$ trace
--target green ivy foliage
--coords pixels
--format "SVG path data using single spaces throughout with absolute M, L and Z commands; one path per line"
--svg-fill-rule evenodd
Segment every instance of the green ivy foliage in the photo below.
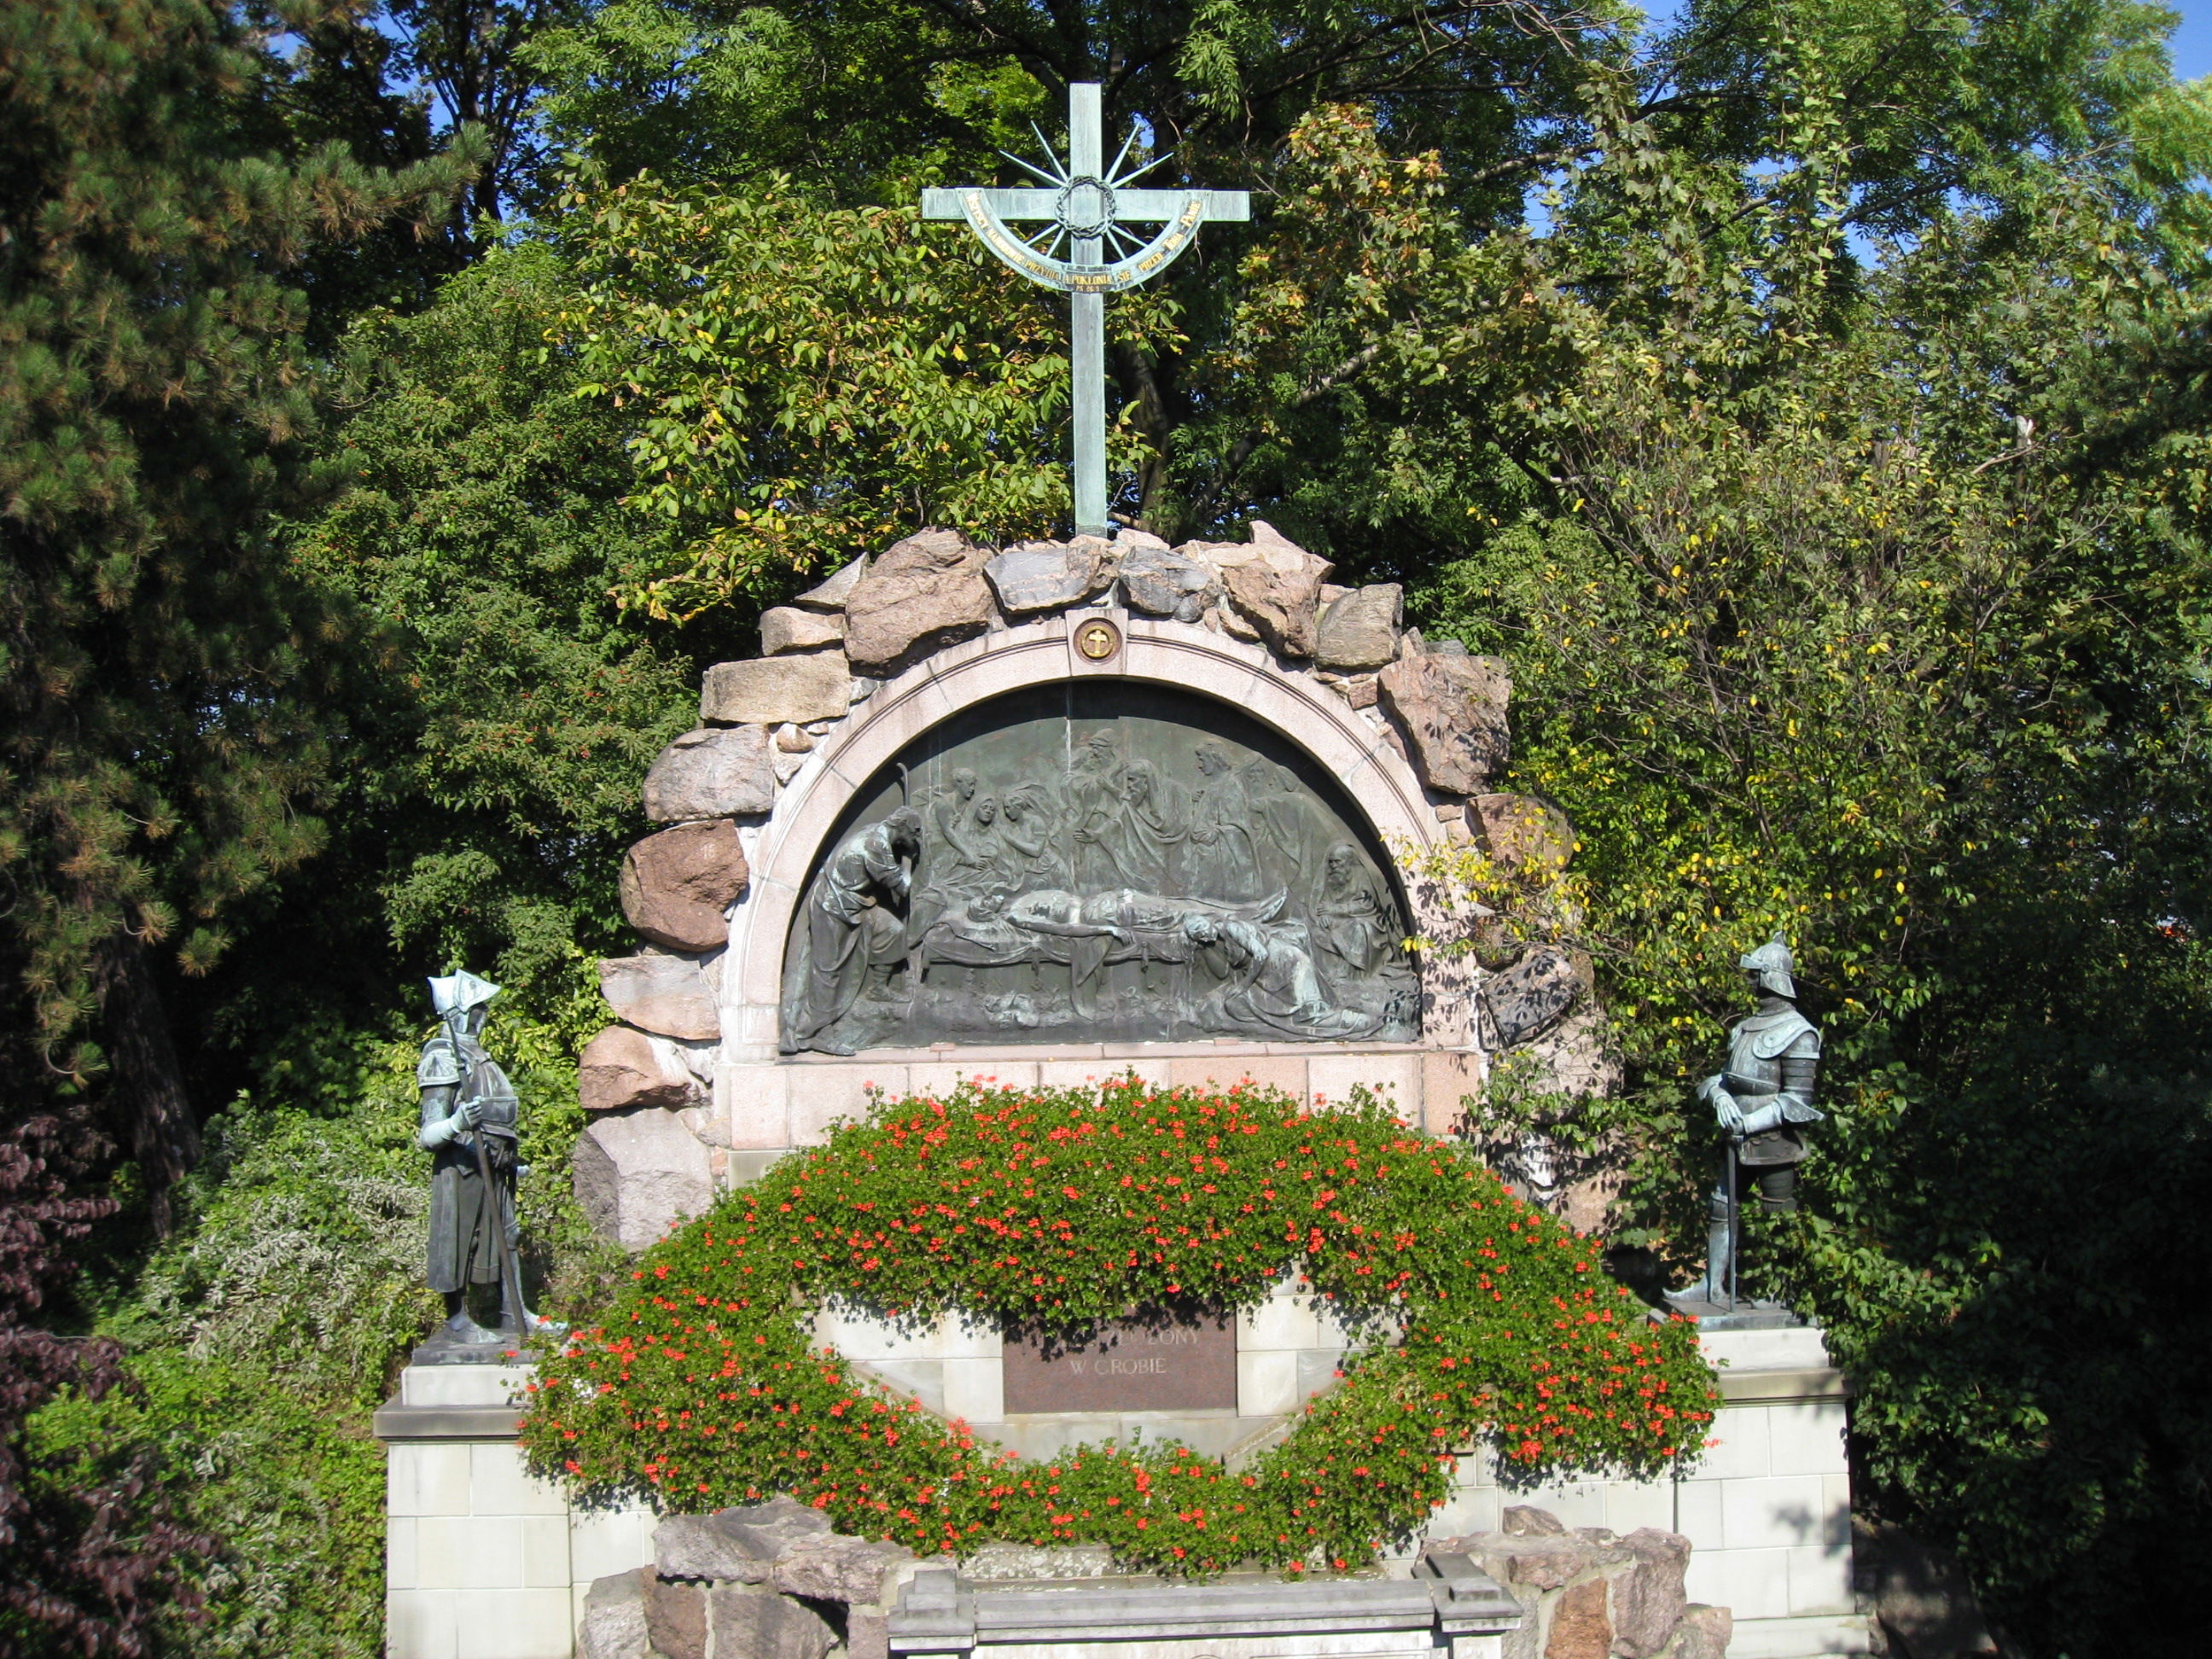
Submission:
M 988 1540 L 1108 1542 L 1123 1560 L 1170 1572 L 1206 1572 L 1254 1559 L 1290 1571 L 1346 1566 L 1413 1529 L 1449 1492 L 1457 1457 L 1486 1440 L 1507 1465 L 1533 1474 L 1575 1469 L 1650 1478 L 1695 1462 L 1718 1398 L 1689 1322 L 1657 1318 L 1601 1272 L 1595 1244 L 1518 1200 L 1463 1149 L 1410 1131 L 1370 1097 L 1309 1112 L 1270 1089 L 1159 1090 L 1132 1076 L 1092 1089 L 1024 1091 L 964 1083 L 947 1098 L 885 1101 L 655 1247 L 622 1296 L 540 1371 L 522 1433 L 533 1468 L 589 1488 L 629 1490 L 667 1507 L 702 1510 L 789 1491 L 856 1533 L 956 1553 Z M 1232 1310 L 1255 1306 L 1293 1271 L 1365 1345 L 1340 1388 L 1315 1401 L 1290 1437 L 1237 1471 L 1182 1445 L 1083 1445 L 1048 1463 L 1025 1462 L 859 1378 L 832 1352 L 811 1347 L 806 1309 L 836 1304 L 916 1326 L 953 1314 L 1061 1334 L 1180 1300 Z

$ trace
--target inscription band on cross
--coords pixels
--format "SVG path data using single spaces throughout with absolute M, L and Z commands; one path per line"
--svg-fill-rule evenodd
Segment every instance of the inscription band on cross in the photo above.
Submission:
M 1069 152 L 1065 167 L 1048 154 L 1048 171 L 1009 155 L 1045 186 L 931 188 L 922 193 L 924 218 L 964 221 L 996 257 L 1030 281 L 1070 294 L 1074 519 L 1077 533 L 1104 536 L 1108 530 L 1105 449 L 1104 296 L 1142 283 L 1168 266 L 1194 241 L 1201 223 L 1249 219 L 1249 195 L 1242 191 L 1133 188 L 1133 181 L 1168 157 L 1121 171 L 1135 137 L 1133 131 L 1111 168 L 1103 166 L 1100 88 L 1097 83 L 1074 83 L 1069 88 Z M 1163 228 L 1146 240 L 1121 228 L 1125 224 L 1159 224 Z M 1024 237 L 1009 222 L 1041 222 L 1044 228 Z

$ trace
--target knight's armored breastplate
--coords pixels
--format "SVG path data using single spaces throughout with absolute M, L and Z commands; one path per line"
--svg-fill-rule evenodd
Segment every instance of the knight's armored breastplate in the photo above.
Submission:
M 1757 1051 L 1756 1033 L 1739 1029 L 1732 1036 L 1726 1084 L 1734 1095 L 1766 1096 L 1778 1092 L 1783 1085 L 1781 1057 L 1764 1058 Z

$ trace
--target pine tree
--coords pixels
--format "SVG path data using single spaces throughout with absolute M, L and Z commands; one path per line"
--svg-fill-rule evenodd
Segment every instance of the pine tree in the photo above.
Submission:
M 313 491 L 319 370 L 302 343 L 308 317 L 294 275 L 315 252 L 407 219 L 428 229 L 447 214 L 465 155 L 392 174 L 361 167 L 340 144 L 290 157 L 254 145 L 273 58 L 220 0 L 0 0 L 0 1066 L 9 1084 L 0 1139 L 0 1236 L 58 1243 L 94 1215 L 64 1188 L 84 1173 L 102 1121 L 139 1164 L 156 1228 L 167 1226 L 166 1190 L 197 1155 L 199 1137 L 164 1009 L 164 978 L 204 971 L 226 947 L 226 915 L 259 885 L 315 850 L 314 790 L 327 763 L 313 690 L 342 645 L 342 618 L 287 562 L 270 532 L 275 516 Z M 128 1492 L 64 1494 L 60 1512 L 24 1484 L 21 1419 L 63 1380 L 102 1387 L 102 1359 L 43 1330 L 70 1252 L 44 1246 L 0 1255 L 0 1646 L 36 1647 L 41 1631 L 81 1652 L 142 1651 L 149 1567 L 122 1572 L 112 1547 L 129 1531 Z M 283 19 L 297 30 L 318 21 L 303 7 Z

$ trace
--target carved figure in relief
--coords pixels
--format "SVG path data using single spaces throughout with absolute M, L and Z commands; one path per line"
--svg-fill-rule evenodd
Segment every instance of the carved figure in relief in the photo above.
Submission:
M 1286 926 L 1269 927 L 1234 918 L 1194 915 L 1184 922 L 1185 935 L 1202 950 L 1201 958 L 1220 983 L 1207 999 L 1231 1022 L 1259 1025 L 1295 1035 L 1362 1036 L 1370 1034 L 1382 1023 L 1378 1017 L 1331 1003 L 1310 955 L 1296 936 L 1304 930 Z
M 1322 878 L 1311 903 L 1316 941 L 1333 979 L 1373 973 L 1396 951 L 1400 940 L 1394 935 L 1395 904 L 1363 866 L 1356 848 L 1347 842 L 1337 842 L 1325 854 Z
M 1183 885 L 1172 876 L 1177 864 L 1176 853 L 1187 833 L 1173 790 L 1163 787 L 1151 762 L 1139 759 L 1127 764 L 1123 779 L 1122 798 L 1116 811 L 1104 817 L 1095 830 L 1079 832 L 1079 838 L 1089 833 L 1099 842 L 1120 884 L 1147 891 L 1173 891 Z
M 880 821 L 851 833 L 827 861 L 807 908 L 808 951 L 796 1010 L 787 1009 L 787 1028 L 796 1047 L 829 1047 L 833 1053 L 852 1050 L 816 1039 L 844 1018 L 866 988 L 887 995 L 890 977 L 902 958 L 904 925 L 897 911 L 911 896 L 913 869 L 921 856 L 922 821 L 917 810 L 902 806 Z
M 1068 877 L 1067 866 L 1054 842 L 1054 816 L 1043 790 L 1035 785 L 1024 785 L 1009 793 L 1001 805 L 1003 861 L 1008 869 L 1008 887 L 1014 890 L 1063 884 Z
M 1108 844 L 1111 822 L 1118 813 L 1124 793 L 1126 769 L 1112 733 L 1103 730 L 1091 733 L 1080 754 L 1071 763 L 1066 781 L 1070 848 L 1066 858 L 1079 887 L 1111 886 L 1121 878 Z
M 787 953 L 785 1046 L 834 1050 L 1002 1036 L 1018 1030 L 1149 1042 L 1195 1035 L 1408 1039 L 1419 1033 L 1419 992 L 1394 888 L 1306 775 L 1205 729 L 1154 716 L 1107 725 L 1080 719 L 1069 714 L 984 728 L 899 772 L 913 805 L 844 836 L 816 875 Z M 1194 920 L 1218 924 L 1202 943 L 1189 929 Z
M 1262 889 L 1263 875 L 1251 830 L 1251 805 L 1243 785 L 1218 744 L 1201 744 L 1194 755 L 1200 781 L 1192 797 L 1185 864 L 1186 885 L 1194 893 L 1231 899 L 1251 897 Z

